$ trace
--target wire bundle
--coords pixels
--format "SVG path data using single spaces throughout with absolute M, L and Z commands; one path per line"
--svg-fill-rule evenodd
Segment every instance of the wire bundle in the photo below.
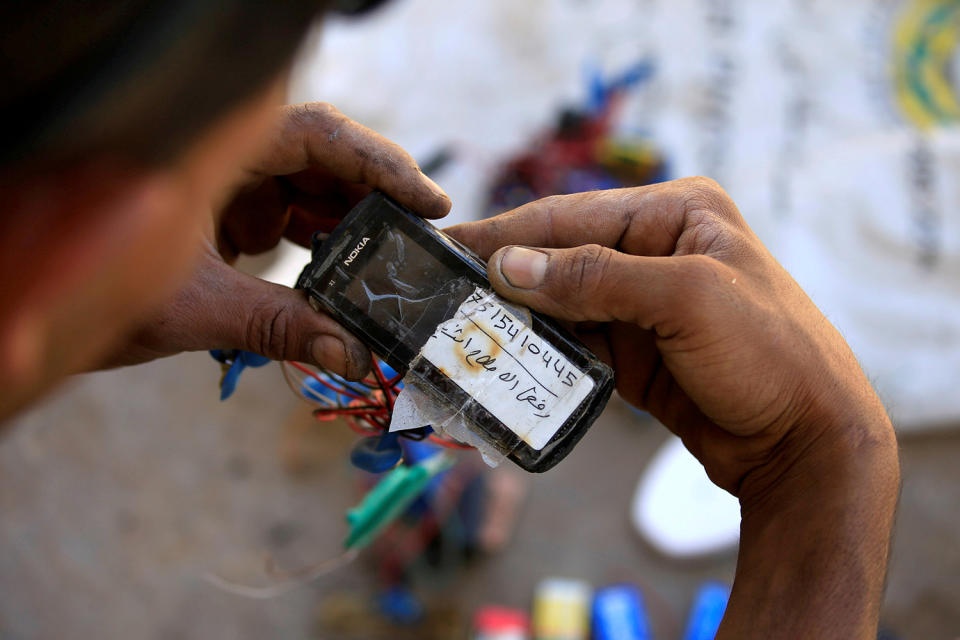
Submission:
M 313 414 L 319 421 L 331 421 L 341 417 L 353 431 L 365 437 L 378 436 L 388 432 L 396 398 L 403 388 L 402 375 L 393 371 L 373 357 L 370 376 L 359 381 L 349 381 L 328 370 L 320 368 L 316 370 L 300 363 L 291 361 L 281 362 L 282 371 L 288 385 L 294 393 L 314 406 Z M 472 449 L 473 447 L 435 435 L 429 425 L 396 433 L 398 436 L 418 441 L 426 439 L 439 446 L 454 449 Z

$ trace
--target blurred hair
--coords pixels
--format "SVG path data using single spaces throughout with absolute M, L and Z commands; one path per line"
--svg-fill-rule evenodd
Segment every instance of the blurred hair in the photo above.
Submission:
M 58 163 L 92 153 L 105 152 L 146 164 L 163 164 L 175 158 L 206 128 L 240 102 L 263 90 L 290 62 L 307 29 L 330 3 L 324 0 L 35 0 L 34 2 L 0 2 L 0 79 L 3 143 L 0 152 L 0 170 L 14 165 Z

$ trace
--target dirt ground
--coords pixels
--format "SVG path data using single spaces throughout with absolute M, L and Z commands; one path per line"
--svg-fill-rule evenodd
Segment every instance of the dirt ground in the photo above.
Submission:
M 0 443 L 0 637 L 9 640 L 33 638 L 325 638 L 343 640 L 342 633 L 317 623 L 332 608 L 362 607 L 376 590 L 376 571 L 362 560 L 310 585 L 270 600 L 249 600 L 217 589 L 201 578 L 207 571 L 247 583 L 262 580 L 265 552 L 292 567 L 335 555 L 345 531 L 343 511 L 357 500 L 356 479 L 345 457 L 354 436 L 340 424 L 316 422 L 284 385 L 276 364 L 245 373 L 236 396 L 221 405 L 217 399 L 218 366 L 204 354 L 189 354 L 139 367 L 86 376 L 72 381 L 43 406 L 16 420 Z M 663 429 L 614 400 L 595 428 L 566 461 L 550 473 L 531 478 L 531 491 L 512 543 L 503 553 L 458 569 L 420 576 L 415 588 L 424 600 L 459 623 L 481 604 L 495 602 L 527 608 L 536 582 L 549 575 L 583 578 L 597 585 L 626 579 L 643 585 L 657 638 L 678 638 L 696 586 L 704 579 L 732 579 L 735 555 L 684 565 L 660 557 L 641 542 L 630 528 L 626 509 L 642 467 L 666 436 Z M 882 624 L 898 637 L 923 640 L 960 637 L 960 433 L 903 438 L 903 490 Z

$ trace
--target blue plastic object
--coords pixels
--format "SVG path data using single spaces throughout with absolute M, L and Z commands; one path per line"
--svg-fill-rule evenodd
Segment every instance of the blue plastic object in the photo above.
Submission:
M 609 586 L 595 591 L 591 616 L 593 640 L 651 640 L 649 620 L 640 589 L 632 585 L 625 584 Z
M 210 355 L 224 366 L 224 373 L 220 385 L 220 400 L 224 401 L 233 394 L 242 371 L 248 367 L 261 367 L 270 362 L 269 358 L 251 352 L 238 350 L 210 350 Z
M 727 585 L 717 582 L 706 582 L 701 585 L 695 598 L 683 640 L 713 640 L 720 625 L 729 597 L 730 589 Z
M 379 361 L 380 367 L 385 377 L 388 379 L 390 379 L 397 376 L 397 372 L 385 362 Z M 403 384 L 400 384 L 401 389 Z
M 419 622 L 424 614 L 424 606 L 420 601 L 410 590 L 400 586 L 395 586 L 386 590 L 379 596 L 378 601 L 381 613 L 394 623 L 409 625 Z
M 426 439 L 420 440 L 403 439 L 401 442 L 404 450 L 404 457 L 408 464 L 416 464 L 432 457 L 443 450 L 442 448 Z M 427 426 L 425 429 L 426 436 L 434 433 L 431 427 Z
M 626 68 L 618 75 L 608 79 L 604 77 L 601 71 L 595 67 L 588 70 L 588 108 L 594 112 L 600 112 L 605 109 L 613 95 L 618 92 L 625 91 L 643 84 L 654 76 L 656 69 L 652 60 L 643 59 Z
M 384 433 L 383 435 L 367 437 L 360 440 L 354 447 L 351 452 L 350 458 L 353 465 L 362 470 L 372 473 L 382 473 L 395 467 L 403 457 L 403 451 L 398 440 L 400 435 L 394 433 Z

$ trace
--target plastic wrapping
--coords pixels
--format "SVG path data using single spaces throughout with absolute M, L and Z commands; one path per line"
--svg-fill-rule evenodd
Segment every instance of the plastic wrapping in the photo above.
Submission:
M 414 375 L 404 377 L 404 387 L 395 401 L 389 432 L 395 432 L 418 428 L 429 424 L 438 434 L 477 448 L 488 467 L 496 467 L 505 459 L 505 455 L 472 430 L 467 424 L 457 408 L 445 403 L 438 403 L 419 386 L 419 381 Z
M 404 382 L 415 392 L 397 408 L 408 428 L 423 426 L 414 422 L 424 420 L 459 440 L 479 447 L 489 462 L 505 456 L 529 471 L 546 471 L 566 455 L 600 413 L 612 390 L 613 372 L 572 336 L 548 318 L 506 302 L 491 291 L 483 264 L 463 246 L 382 195 L 374 193 L 358 205 L 322 244 L 315 246 L 314 261 L 305 269 L 298 283 L 318 305 L 332 314 L 397 371 L 405 372 Z

